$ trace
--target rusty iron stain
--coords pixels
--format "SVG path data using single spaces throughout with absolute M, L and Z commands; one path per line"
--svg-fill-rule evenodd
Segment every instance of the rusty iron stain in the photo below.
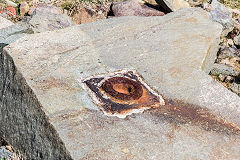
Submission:
M 164 115 L 170 120 L 174 120 L 180 123 L 186 124 L 187 123 L 201 126 L 204 130 L 220 132 L 230 134 L 235 134 L 240 135 L 240 127 L 233 123 L 231 123 L 223 119 L 218 117 L 213 114 L 207 109 L 200 107 L 196 105 L 187 104 L 180 101 L 174 100 L 172 100 L 164 98 L 165 102 L 165 105 L 158 108 L 152 109 L 148 111 L 154 116 L 158 116 L 157 117 Z
M 229 134 L 235 134 L 240 135 L 240 127 L 235 124 L 221 118 L 213 114 L 207 109 L 196 105 L 188 104 L 178 100 L 173 100 L 165 98 L 159 95 L 149 87 L 137 73 L 133 71 L 123 71 L 117 72 L 105 75 L 94 76 L 81 81 L 88 88 L 88 92 L 95 102 L 106 115 L 115 116 L 120 118 L 124 118 L 128 115 L 131 115 L 132 113 L 140 113 L 146 110 L 153 116 L 161 117 L 163 116 L 172 122 L 179 124 L 187 124 L 185 123 L 202 126 L 201 127 L 206 130 L 209 131 L 223 132 Z M 139 109 L 139 112 L 135 111 Z M 135 112 L 131 112 L 134 110 Z
M 117 99 L 120 100 L 124 101 L 135 100 L 139 99 L 142 95 L 143 94 L 143 90 L 141 84 L 137 83 L 137 82 L 124 77 L 112 77 L 114 78 L 109 78 L 109 79 L 105 81 L 101 87 L 104 91 L 112 97 Z
M 123 71 L 111 73 L 111 74 L 97 76 L 88 78 L 82 81 L 90 90 L 88 90 L 90 95 L 94 100 L 95 102 L 106 115 L 112 116 L 116 116 L 120 118 L 124 118 L 128 115 L 133 113 L 137 113 L 142 112 L 147 109 L 159 107 L 160 105 L 164 105 L 164 101 L 160 95 L 159 95 L 151 89 L 135 71 L 129 71 L 123 70 Z

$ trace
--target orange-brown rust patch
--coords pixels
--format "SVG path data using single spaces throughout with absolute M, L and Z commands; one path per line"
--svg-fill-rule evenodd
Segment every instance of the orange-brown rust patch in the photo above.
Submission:
M 167 100 L 165 98 L 165 105 L 150 111 L 153 113 L 158 116 L 160 115 L 164 115 L 168 117 L 176 120 L 181 123 L 187 123 L 196 125 L 200 125 L 202 127 L 206 130 L 211 130 L 219 132 L 232 133 L 240 135 L 240 127 L 234 124 L 235 123 L 230 123 L 225 120 L 214 115 L 208 110 L 197 106 L 195 105 L 187 104 L 179 101 Z
M 105 81 L 101 87 L 106 93 L 107 94 L 112 97 L 121 101 L 137 100 L 142 96 L 143 90 L 143 89 L 140 83 L 124 77 L 112 77 L 114 78 L 109 78 L 109 79 Z
M 90 95 L 91 95 L 98 99 L 97 105 L 99 105 L 101 110 L 108 115 L 115 115 L 119 117 L 124 117 L 132 112 L 139 112 L 145 109 L 153 108 L 158 107 L 163 104 L 164 104 L 163 99 L 147 86 L 143 81 L 137 74 L 132 71 L 129 71 L 121 73 L 117 72 L 117 73 L 110 76 L 108 75 L 88 79 L 83 82 L 91 89 Z

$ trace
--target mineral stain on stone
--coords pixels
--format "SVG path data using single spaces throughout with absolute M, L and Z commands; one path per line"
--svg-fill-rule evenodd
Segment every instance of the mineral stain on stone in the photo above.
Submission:
M 123 71 L 113 73 L 106 75 L 102 75 L 85 79 L 83 82 L 90 89 L 89 93 L 95 102 L 106 115 L 115 116 L 122 118 L 124 118 L 128 115 L 133 113 L 137 113 L 142 112 L 147 109 L 160 107 L 160 105 L 164 105 L 164 101 L 162 97 L 152 90 L 142 79 L 136 72 L 132 71 L 127 71 L 123 70 Z
M 235 134 L 240 135 L 240 128 L 236 125 L 214 115 L 208 110 L 198 106 L 184 103 L 180 101 L 164 98 L 151 89 L 135 71 L 130 71 L 122 70 L 124 71 L 116 72 L 104 75 L 99 75 L 94 77 L 90 77 L 82 81 L 89 94 L 104 113 L 109 116 L 116 116 L 120 118 L 124 118 L 128 115 L 130 115 L 133 113 L 140 113 L 146 110 L 154 117 L 161 117 L 163 116 L 168 119 L 175 122 L 183 124 L 190 124 L 202 126 L 201 127 L 206 130 L 210 130 L 218 132 L 223 132 L 229 134 Z
M 154 117 L 160 117 L 164 116 L 165 118 L 166 119 L 172 121 L 170 122 L 174 122 L 182 124 L 190 124 L 199 126 L 205 130 L 209 131 L 213 131 L 221 133 L 240 135 L 240 127 L 233 123 L 229 122 L 226 120 L 213 114 L 207 109 L 197 106 L 198 105 L 187 104 L 183 102 L 175 100 L 172 100 L 164 98 L 165 102 L 165 105 L 158 108 L 149 110 L 148 112 Z

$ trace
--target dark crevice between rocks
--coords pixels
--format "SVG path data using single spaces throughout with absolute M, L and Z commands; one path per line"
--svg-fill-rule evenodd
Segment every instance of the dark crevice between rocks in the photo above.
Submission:
M 1 136 L 0 139 L 0 146 L 5 146 L 9 145 Z
M 9 44 L 1 43 L 0 44 L 0 55 L 2 52 L 4 47 L 8 45 Z
M 112 9 L 113 3 L 112 5 L 111 3 L 110 8 L 107 14 L 108 19 L 109 17 L 113 17 L 114 15 L 114 13 Z
M 161 5 L 154 5 L 146 2 L 145 5 L 149 7 L 157 10 L 165 13 L 166 14 L 171 13 L 172 12 L 170 8 L 166 6 L 165 8 Z

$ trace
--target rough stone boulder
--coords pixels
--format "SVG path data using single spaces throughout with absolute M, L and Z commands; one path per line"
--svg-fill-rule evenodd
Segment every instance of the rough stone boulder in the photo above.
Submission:
M 178 9 L 184 8 L 188 8 L 191 6 L 184 0 L 156 0 L 156 2 L 168 12 L 175 11 L 179 10 Z
M 111 9 L 113 13 L 113 15 L 117 17 L 124 16 L 161 16 L 165 15 L 164 13 L 153 8 L 149 7 L 146 5 L 144 5 L 143 1 L 135 0 L 127 0 L 129 1 L 119 2 L 114 2 L 111 7 Z
M 4 48 L 3 54 L 0 58 L 0 117 L 0 135 L 7 140 L 27 159 L 110 159 L 175 159 L 179 160 L 190 159 L 222 159 L 227 160 L 238 159 L 240 155 L 240 115 L 240 98 L 225 88 L 208 75 L 215 60 L 222 28 L 220 24 L 211 21 L 209 13 L 199 8 L 181 9 L 162 17 L 124 17 L 108 19 L 59 30 L 26 36 Z M 132 114 L 124 118 L 119 118 L 111 115 L 109 111 L 121 114 L 125 112 Z M 152 108 L 143 112 L 135 106 Z M 108 93 L 114 97 L 109 99 Z M 137 111 L 141 113 L 132 113 Z

